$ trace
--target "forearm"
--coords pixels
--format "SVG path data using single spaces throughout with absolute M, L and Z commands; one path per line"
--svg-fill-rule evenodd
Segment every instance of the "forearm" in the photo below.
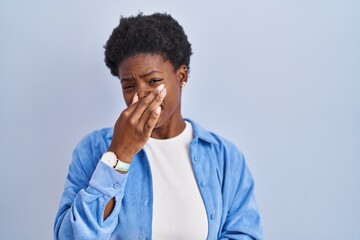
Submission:
M 120 174 L 102 163 L 99 162 L 87 187 L 83 187 L 77 194 L 72 178 L 68 177 L 67 185 L 61 201 L 59 211 L 56 217 L 54 232 L 55 239 L 108 239 L 111 235 L 115 228 L 118 220 L 117 216 L 121 208 L 121 201 L 123 197 L 126 179 L 126 175 Z M 117 214 L 110 215 L 115 211 Z
M 105 208 L 104 213 L 103 219 L 105 220 L 111 213 L 113 210 L 115 205 L 115 201 L 114 198 L 111 198 L 109 202 L 108 203 Z
M 83 191 L 79 192 L 71 206 L 67 209 L 62 209 L 64 210 L 60 216 L 56 220 L 54 232 L 56 239 L 72 240 L 73 239 L 109 239 L 117 224 L 118 217 L 109 217 L 105 220 L 102 219 L 105 206 L 109 199 L 107 196 L 99 196 Z M 114 207 L 113 211 L 120 211 L 120 207 Z
M 106 206 L 104 211 L 103 220 L 105 220 L 112 212 L 114 208 L 115 204 L 115 198 L 111 198 Z M 117 171 L 121 174 L 125 174 L 128 172 L 121 171 Z

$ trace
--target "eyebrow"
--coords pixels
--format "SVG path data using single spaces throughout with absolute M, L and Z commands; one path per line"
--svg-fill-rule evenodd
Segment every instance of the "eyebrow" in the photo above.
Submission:
M 144 78 L 152 74 L 157 73 L 163 73 L 160 71 L 153 70 L 147 73 L 142 74 L 138 77 L 143 78 Z M 125 81 L 129 81 L 134 80 L 134 77 L 124 77 L 126 78 L 121 78 L 120 82 L 121 80 L 121 82 Z

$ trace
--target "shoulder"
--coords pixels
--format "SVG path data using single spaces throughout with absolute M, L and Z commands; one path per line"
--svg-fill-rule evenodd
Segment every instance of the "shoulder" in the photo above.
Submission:
M 112 137 L 113 128 L 103 128 L 98 130 L 93 131 L 83 137 L 76 146 L 73 153 L 72 161 L 70 167 L 70 173 L 78 174 L 83 171 L 89 180 L 95 168 L 103 153 L 107 150 Z
M 91 132 L 84 136 L 80 141 L 76 147 L 76 149 L 85 149 L 89 148 L 98 147 L 104 144 L 112 139 L 113 129 L 114 128 L 103 128 Z
M 240 149 L 232 142 L 225 138 L 217 134 L 211 132 L 211 134 L 216 140 L 217 144 L 215 145 L 214 146 L 214 150 L 216 157 L 213 159 L 216 159 L 219 165 L 222 168 L 229 170 L 240 171 L 244 167 L 245 163 L 245 159 L 244 155 Z
M 73 154 L 75 158 L 83 159 L 87 159 L 84 161 L 88 161 L 90 160 L 93 162 L 97 162 L 97 161 L 101 156 L 108 148 L 109 145 L 112 138 L 113 128 L 101 128 L 103 129 L 96 130 L 91 132 L 83 137 L 80 141 L 75 148 L 74 152 Z
M 188 120 L 192 124 L 193 128 L 194 136 L 194 140 L 200 144 L 200 146 L 204 147 L 206 151 L 211 153 L 214 157 L 217 162 L 222 165 L 226 162 L 232 162 L 238 165 L 242 165 L 244 161 L 244 155 L 234 143 L 219 135 L 210 131 L 206 130 L 194 121 Z
M 192 122 L 194 134 L 194 146 L 198 146 L 193 149 L 200 157 L 202 163 L 201 165 L 206 173 L 210 176 L 215 172 L 220 183 L 223 184 L 226 179 L 234 184 L 239 182 L 241 178 L 243 179 L 247 178 L 251 182 L 251 175 L 247 174 L 248 170 L 246 164 L 244 155 L 234 143 L 219 135 L 215 133 L 206 130 L 201 127 L 196 123 Z
M 191 120 L 186 119 L 192 124 L 194 134 L 194 138 L 196 141 L 200 140 L 198 141 L 204 142 L 208 144 L 213 148 L 219 151 L 224 151 L 237 152 L 237 153 L 242 155 L 241 151 L 239 150 L 235 144 L 223 137 L 213 132 L 209 131 L 205 129 L 197 123 Z
M 217 144 L 219 147 L 219 149 L 222 149 L 227 152 L 237 153 L 241 155 L 242 155 L 242 153 L 238 147 L 232 142 L 225 138 L 224 137 L 212 132 L 210 132 L 214 139 L 216 139 Z

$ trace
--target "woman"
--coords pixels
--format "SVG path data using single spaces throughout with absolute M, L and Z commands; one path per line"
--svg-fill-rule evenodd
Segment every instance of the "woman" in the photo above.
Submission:
M 85 137 L 78 145 L 74 151 L 58 213 L 55 220 L 54 233 L 55 239 L 241 239 L 262 239 L 259 216 L 253 193 L 253 180 L 242 155 L 233 144 L 218 136 L 205 130 L 191 120 L 184 120 L 181 114 L 181 93 L 188 79 L 191 46 L 182 28 L 169 14 L 155 14 L 147 16 L 140 14 L 134 17 L 121 18 L 120 23 L 114 30 L 105 46 L 105 61 L 113 75 L 120 78 L 124 98 L 128 107 L 120 115 L 114 127 L 98 130 Z

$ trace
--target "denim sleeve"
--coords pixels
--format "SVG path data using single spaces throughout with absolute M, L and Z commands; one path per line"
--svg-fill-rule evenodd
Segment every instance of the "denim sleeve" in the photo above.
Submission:
M 59 208 L 55 221 L 54 228 L 54 239 L 64 239 L 68 240 L 77 239 L 109 239 L 117 224 L 126 182 L 127 174 L 121 174 L 97 159 L 94 159 L 94 150 L 88 140 L 85 139 L 78 145 L 73 154 L 73 159 L 70 166 Z M 103 216 L 105 208 L 111 198 L 115 198 L 115 205 L 111 214 L 103 221 Z
M 226 176 L 224 182 L 223 189 L 225 196 L 224 207 L 227 208 L 227 215 L 221 233 L 220 239 L 224 240 L 227 239 L 250 240 L 263 240 L 263 237 L 261 228 L 260 217 L 254 195 L 254 181 L 250 171 L 246 164 L 242 153 L 236 149 L 232 149 L 227 156 Z

